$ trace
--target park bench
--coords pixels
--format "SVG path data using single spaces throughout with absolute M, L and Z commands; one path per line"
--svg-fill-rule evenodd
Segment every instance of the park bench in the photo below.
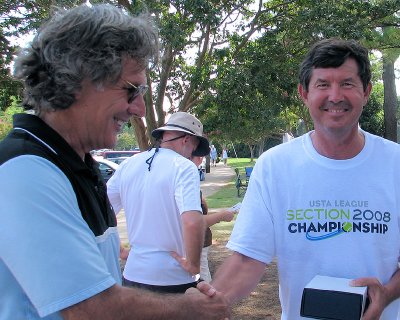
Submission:
M 245 193 L 246 192 L 249 181 L 250 176 L 253 169 L 253 167 L 245 167 L 245 172 L 244 176 L 241 175 L 239 169 L 237 168 L 235 168 L 236 177 L 236 181 L 237 195 L 239 197 Z

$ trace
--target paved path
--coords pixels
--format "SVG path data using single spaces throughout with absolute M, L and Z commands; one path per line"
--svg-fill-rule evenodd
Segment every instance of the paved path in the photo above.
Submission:
M 235 175 L 234 171 L 231 167 L 225 166 L 220 162 L 216 166 L 210 168 L 210 173 L 206 173 L 205 180 L 200 182 L 202 191 L 205 198 L 213 194 L 232 180 Z M 120 236 L 121 241 L 123 244 L 127 244 L 128 240 L 126 226 L 126 221 L 125 216 L 122 210 L 117 216 L 118 224 L 118 228 Z
M 232 180 L 235 175 L 234 171 L 231 167 L 225 166 L 221 163 L 217 163 L 216 167 L 210 167 L 210 173 L 207 173 L 204 181 L 201 181 L 201 189 L 205 198 L 213 194 Z

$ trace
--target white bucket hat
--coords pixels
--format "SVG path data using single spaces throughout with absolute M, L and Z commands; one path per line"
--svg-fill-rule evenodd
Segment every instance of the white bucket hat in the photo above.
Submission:
M 193 152 L 193 156 L 204 156 L 210 153 L 209 141 L 203 136 L 203 125 L 197 118 L 190 114 L 185 112 L 178 112 L 173 114 L 172 114 L 167 123 L 163 126 L 156 129 L 152 131 L 152 135 L 155 139 L 160 140 L 164 131 L 177 131 L 184 132 L 190 135 L 195 136 L 199 139 L 199 144 L 195 151 Z

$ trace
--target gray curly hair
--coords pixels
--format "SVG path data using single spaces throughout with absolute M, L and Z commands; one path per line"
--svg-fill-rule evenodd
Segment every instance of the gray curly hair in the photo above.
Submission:
M 33 109 L 37 112 L 58 109 L 68 109 L 75 101 L 75 95 L 81 88 L 82 81 L 86 79 L 99 86 L 107 83 L 112 84 L 118 81 L 122 72 L 123 63 L 125 58 L 130 58 L 135 60 L 143 70 L 148 66 L 150 62 L 156 63 L 158 56 L 158 34 L 149 15 L 131 16 L 114 6 L 105 4 L 91 6 L 81 5 L 69 10 L 56 9 L 54 14 L 38 31 L 30 46 L 22 50 L 15 62 L 14 74 L 16 78 L 24 81 L 24 99 L 23 104 L 26 109 Z

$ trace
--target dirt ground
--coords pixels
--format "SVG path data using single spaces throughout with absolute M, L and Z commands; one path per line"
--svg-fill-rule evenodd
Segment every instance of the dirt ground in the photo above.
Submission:
M 264 275 L 255 290 L 250 296 L 233 307 L 232 314 L 232 320 L 279 320 L 281 312 L 278 293 L 278 277 L 276 263 L 274 262 L 267 266 Z M 230 255 L 229 250 L 225 247 L 227 239 L 219 242 L 214 242 L 209 251 L 209 265 L 211 274 L 214 274 L 216 270 L 226 257 Z
M 267 266 L 263 277 L 253 293 L 248 297 L 233 307 L 231 320 L 279 320 L 280 318 L 281 311 L 278 294 L 278 279 L 276 263 L 274 262 Z M 228 239 L 228 238 L 218 241 L 214 241 L 209 251 L 209 267 L 212 276 L 218 267 L 231 253 L 225 246 Z M 122 272 L 125 265 L 125 261 L 121 260 L 121 268 Z

